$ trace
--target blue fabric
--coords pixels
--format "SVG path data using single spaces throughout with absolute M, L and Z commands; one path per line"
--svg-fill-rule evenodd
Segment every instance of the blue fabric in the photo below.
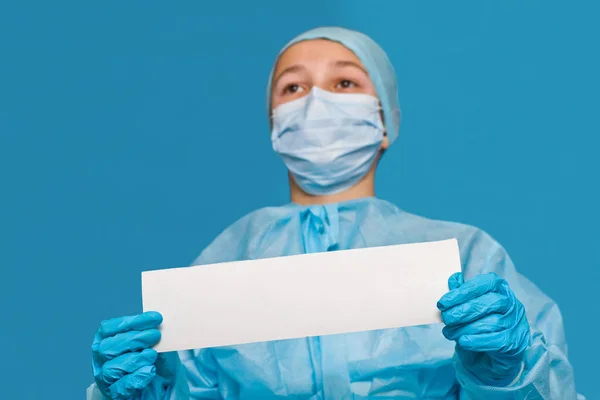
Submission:
M 317 252 L 458 238 L 464 279 L 468 281 L 480 274 L 493 272 L 507 281 L 515 296 L 523 303 L 531 329 L 531 343 L 523 354 L 522 370 L 513 383 L 503 386 L 487 385 L 455 356 L 455 345 L 442 334 L 443 324 L 262 343 L 178 352 L 186 378 L 178 376 L 181 394 L 189 387 L 191 399 L 264 399 L 283 398 L 331 400 L 376 398 L 494 399 L 548 399 L 573 400 L 578 398 L 574 387 L 573 372 L 568 360 L 561 315 L 556 304 L 517 271 L 503 248 L 483 231 L 467 225 L 426 219 L 404 212 L 388 202 L 373 197 L 338 204 L 304 207 L 293 204 L 281 207 L 261 209 L 246 216 L 224 231 L 200 256 L 194 264 L 205 264 Z
M 456 353 L 463 365 L 482 381 L 489 385 L 505 386 L 513 382 L 521 372 L 523 359 L 530 342 L 530 330 L 524 307 L 517 298 L 506 281 L 493 272 L 476 276 L 466 283 L 461 272 L 452 275 L 449 280 L 450 291 L 439 300 L 438 304 L 445 327 L 442 332 L 447 339 L 457 341 Z
M 517 271 L 503 248 L 483 231 L 467 225 L 426 219 L 404 212 L 388 202 L 373 197 L 343 203 L 304 207 L 292 204 L 283 207 L 262 209 L 245 216 L 223 232 L 202 253 L 194 264 L 206 264 L 326 251 L 439 240 L 455 238 L 459 241 L 464 281 L 474 281 L 478 275 L 494 272 L 506 281 L 514 294 L 524 306 L 531 331 L 531 343 L 523 353 L 521 371 L 512 383 L 505 385 L 488 385 L 456 355 L 454 343 L 444 337 L 442 324 L 224 347 L 164 354 L 172 363 L 170 378 L 162 372 L 143 390 L 136 393 L 134 399 L 265 399 L 286 398 L 320 400 L 416 398 L 441 399 L 529 400 L 536 399 L 571 400 L 584 398 L 576 394 L 571 366 L 568 360 L 561 315 L 557 305 Z M 95 384 L 88 389 L 87 400 L 106 399 Z M 164 378 L 176 382 L 169 387 L 163 386 Z M 461 281 L 451 284 L 451 288 L 462 285 Z
M 338 42 L 353 52 L 361 61 L 365 67 L 373 83 L 381 103 L 386 130 L 390 144 L 394 142 L 398 137 L 401 115 L 398 97 L 397 79 L 394 68 L 383 49 L 374 41 L 363 33 L 339 27 L 320 27 L 300 34 L 283 47 L 277 58 L 290 46 L 301 41 L 317 39 L 327 39 Z M 269 78 L 267 89 L 267 115 L 271 116 L 271 85 L 276 64 L 275 62 Z

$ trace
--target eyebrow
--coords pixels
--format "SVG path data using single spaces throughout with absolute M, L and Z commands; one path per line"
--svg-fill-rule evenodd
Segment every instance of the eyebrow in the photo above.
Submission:
M 306 69 L 304 66 L 297 64 L 286 68 L 280 73 L 274 81 L 272 87 L 276 87 L 278 82 L 284 75 L 295 72 L 305 71 Z
M 363 67 L 359 64 L 353 61 L 347 60 L 340 60 L 333 63 L 335 67 L 352 67 L 357 68 L 364 72 L 367 75 L 369 75 L 365 68 Z
M 280 79 L 285 75 L 291 73 L 304 71 L 307 69 L 302 65 L 296 64 L 291 66 L 284 69 L 275 79 L 272 86 L 276 87 Z M 353 61 L 347 60 L 338 60 L 330 64 L 338 68 L 349 67 L 357 68 L 364 72 L 367 76 L 369 75 L 365 68 L 359 64 Z

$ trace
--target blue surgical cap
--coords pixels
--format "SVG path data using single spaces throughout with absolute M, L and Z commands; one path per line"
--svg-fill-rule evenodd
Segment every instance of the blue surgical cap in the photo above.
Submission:
M 297 36 L 284 46 L 278 54 L 277 59 L 292 45 L 305 40 L 326 39 L 340 43 L 353 52 L 364 65 L 373 83 L 381 103 L 388 137 L 390 144 L 394 142 L 398 136 L 400 121 L 400 112 L 396 74 L 392 65 L 386 54 L 379 45 L 365 34 L 355 31 L 339 27 L 321 27 L 307 31 Z M 269 116 L 271 112 L 271 85 L 277 61 L 276 61 L 271 71 L 267 88 L 267 110 Z

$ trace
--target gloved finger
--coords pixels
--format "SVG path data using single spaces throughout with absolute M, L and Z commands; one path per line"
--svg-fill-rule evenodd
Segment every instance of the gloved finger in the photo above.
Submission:
M 488 273 L 490 274 L 479 275 L 472 279 L 466 282 L 456 289 L 450 291 L 441 298 L 438 303 L 438 308 L 442 311 L 476 298 L 495 290 L 500 286 L 503 281 L 494 273 Z
M 458 339 L 458 345 L 464 349 L 475 352 L 493 352 L 513 355 L 522 351 L 529 345 L 530 336 L 529 329 L 506 329 L 501 331 L 488 333 L 470 334 L 462 336 Z
M 506 318 L 499 314 L 491 314 L 471 323 L 460 325 L 447 326 L 443 328 L 442 332 L 446 339 L 454 341 L 458 340 L 464 336 L 478 335 L 480 334 L 498 332 L 508 329 L 507 324 L 507 318 Z
M 154 366 L 144 366 L 133 373 L 125 376 L 110 386 L 110 391 L 111 399 L 116 400 L 128 400 L 132 398 L 136 392 L 148 386 L 152 380 L 156 375 L 156 370 Z
M 470 323 L 490 314 L 505 314 L 510 310 L 512 303 L 511 298 L 501 293 L 491 292 L 467 302 L 448 309 L 441 313 L 442 320 L 446 326 L 461 325 Z
M 464 277 L 461 271 L 452 275 L 451 275 L 448 281 L 448 284 L 449 290 L 454 290 L 458 288 L 463 284 L 464 284 Z
M 128 374 L 130 374 L 145 366 L 153 366 L 157 359 L 158 353 L 152 349 L 146 349 L 140 352 L 127 353 L 105 363 L 102 367 L 99 378 L 103 381 L 109 383 L 114 383 Z
M 103 339 L 122 333 L 129 331 L 140 331 L 157 328 L 162 323 L 163 319 L 162 314 L 152 311 L 139 314 L 139 315 L 116 318 L 105 321 L 102 322 L 98 332 L 100 337 Z
M 153 329 L 142 331 L 133 331 L 117 334 L 117 335 L 103 340 L 98 347 L 97 351 L 103 360 L 111 360 L 125 353 L 139 351 L 149 348 L 158 343 L 161 337 L 160 331 Z

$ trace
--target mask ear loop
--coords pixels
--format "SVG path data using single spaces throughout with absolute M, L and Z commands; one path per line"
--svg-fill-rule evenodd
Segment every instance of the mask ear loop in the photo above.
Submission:
M 384 137 L 387 137 L 387 130 L 385 122 L 385 118 L 383 110 L 383 108 L 380 101 L 379 102 L 379 107 L 380 115 L 384 129 L 383 134 Z
M 384 129 L 383 134 L 384 138 L 388 137 L 387 132 L 387 128 L 385 122 L 385 118 L 382 106 L 381 107 L 381 102 L 379 102 L 380 114 L 382 122 Z M 386 152 L 386 149 L 382 149 L 381 151 L 380 149 L 380 154 L 377 160 L 378 165 L 381 161 Z

